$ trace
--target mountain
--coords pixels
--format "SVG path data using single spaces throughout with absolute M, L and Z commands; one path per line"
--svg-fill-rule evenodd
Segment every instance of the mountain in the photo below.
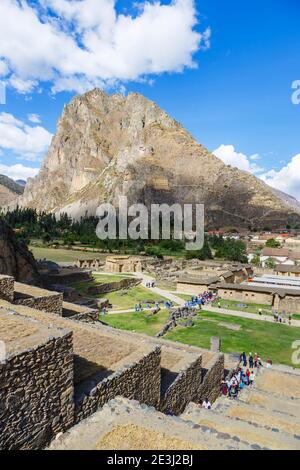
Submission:
M 127 195 L 130 203 L 140 202 L 148 206 L 152 203 L 205 203 L 207 227 L 246 227 L 250 225 L 258 227 L 268 226 L 281 227 L 289 223 L 300 223 L 300 212 L 281 199 L 274 191 L 253 175 L 226 165 L 201 145 L 179 124 L 154 103 L 139 94 L 131 93 L 127 97 L 117 94 L 109 96 L 97 88 L 85 94 L 73 98 L 70 104 L 65 106 L 47 156 L 38 175 L 33 179 L 29 179 L 20 202 L 23 206 L 55 212 L 66 212 L 76 218 L 86 214 L 94 214 L 98 205 L 103 202 L 111 202 L 117 205 L 119 195 Z
M 39 274 L 38 274 L 36 262 L 32 254 L 28 249 L 24 242 L 17 240 L 16 236 L 13 230 L 8 226 L 4 220 L 0 218 L 0 274 L 5 274 L 13 276 L 18 281 L 29 283 L 39 283 Z
M 4 175 L 0 175 L 0 208 L 16 201 L 18 197 L 19 196 L 23 194 L 24 190 L 24 188 L 13 180 Z
M 300 210 L 300 203 L 296 198 L 285 193 L 277 189 L 273 188 L 271 188 L 275 195 L 279 197 L 282 200 L 288 205 L 295 210 L 299 212 Z

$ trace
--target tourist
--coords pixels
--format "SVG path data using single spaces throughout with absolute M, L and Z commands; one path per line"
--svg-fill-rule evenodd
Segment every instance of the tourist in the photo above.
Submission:
M 227 396 L 229 391 L 228 384 L 224 381 L 222 381 L 221 386 L 221 393 L 225 396 Z
M 210 402 L 209 402 L 208 398 L 205 398 L 203 402 L 202 407 L 208 410 L 210 410 L 212 407 Z
M 250 373 L 249 379 L 250 381 L 250 385 L 253 385 L 255 379 L 255 375 L 253 369 Z
M 229 391 L 229 397 L 233 399 L 236 399 L 238 396 L 238 387 L 236 386 L 232 386 Z
M 248 360 L 249 364 L 249 366 L 252 370 L 254 363 L 253 357 L 251 352 L 249 355 L 249 362 Z
M 247 367 L 247 359 L 246 354 L 244 351 L 241 356 L 242 358 L 243 363 L 243 367 Z
M 262 315 L 262 309 L 260 307 L 258 312 L 261 317 Z
M 242 379 L 239 384 L 239 388 L 241 392 L 244 388 L 245 386 L 245 384 L 243 380 Z
M 268 359 L 267 362 L 266 366 L 267 368 L 271 368 L 273 364 L 272 360 L 270 359 Z

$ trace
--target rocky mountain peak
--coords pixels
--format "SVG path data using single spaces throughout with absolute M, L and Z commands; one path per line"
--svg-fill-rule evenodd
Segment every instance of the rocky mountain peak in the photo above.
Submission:
M 21 201 L 22 205 L 55 212 L 67 212 L 75 218 L 85 214 L 94 214 L 99 204 L 107 201 L 116 203 L 119 195 L 128 195 L 129 202 L 153 203 L 204 203 L 206 207 L 206 222 L 208 226 L 240 226 L 259 225 L 285 226 L 288 221 L 300 220 L 299 212 L 284 201 L 255 176 L 227 166 L 194 139 L 191 134 L 152 101 L 137 93 L 131 93 L 127 96 L 116 94 L 110 96 L 97 88 L 73 99 L 64 109 L 47 156 L 37 177 L 28 181 Z

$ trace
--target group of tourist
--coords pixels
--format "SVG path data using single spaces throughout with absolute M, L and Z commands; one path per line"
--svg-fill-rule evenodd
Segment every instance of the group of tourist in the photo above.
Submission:
M 288 324 L 291 325 L 292 321 L 292 315 L 288 315 L 288 317 L 286 320 L 286 315 L 285 313 L 281 314 L 276 311 L 273 313 L 274 321 L 277 323 L 284 323 L 284 325 L 287 321 L 288 319 Z
M 197 295 L 199 296 L 192 296 L 191 300 L 190 300 L 185 303 L 185 307 L 188 308 L 193 308 L 200 307 L 211 303 L 215 300 L 216 294 L 209 292 L 206 291 L 202 294 Z
M 147 281 L 146 283 L 146 287 L 149 288 L 154 288 L 155 286 L 155 282 L 153 281 Z
M 229 398 L 236 399 L 238 395 L 245 387 L 250 386 L 254 383 L 255 377 L 254 371 L 249 369 L 248 368 L 245 372 L 242 368 L 238 368 L 233 374 L 231 378 L 225 381 L 222 381 L 221 386 L 221 391 L 224 396 L 228 396 Z

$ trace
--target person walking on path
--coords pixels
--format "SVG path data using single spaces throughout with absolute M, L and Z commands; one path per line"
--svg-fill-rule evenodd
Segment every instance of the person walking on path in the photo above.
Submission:
M 249 365 L 250 369 L 252 369 L 254 364 L 254 360 L 251 352 L 249 355 Z

